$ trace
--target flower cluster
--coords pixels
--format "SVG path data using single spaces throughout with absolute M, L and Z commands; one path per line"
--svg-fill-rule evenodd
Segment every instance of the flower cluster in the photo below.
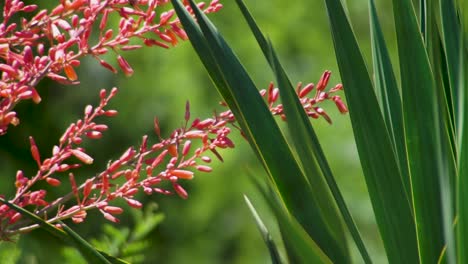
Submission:
M 37 145 L 33 137 L 29 137 L 31 154 L 38 167 L 37 172 L 30 176 L 19 170 L 16 175 L 16 194 L 12 199 L 2 198 L 17 206 L 25 208 L 50 223 L 55 224 L 64 219 L 69 219 L 78 224 L 86 219 L 88 210 L 99 210 L 106 219 L 113 222 L 119 222 L 117 216 L 123 212 L 123 208 L 113 205 L 116 199 L 124 199 L 130 207 L 140 208 L 142 204 L 136 194 L 176 194 L 185 199 L 189 196 L 182 185 L 183 181 L 193 179 L 195 172 L 212 172 L 210 154 L 223 161 L 219 149 L 234 148 L 234 144 L 230 137 L 232 128 L 240 130 L 230 109 L 203 120 L 198 118 L 191 120 L 190 107 L 187 101 L 184 126 L 177 129 L 167 138 L 162 137 L 158 120 L 153 121 L 157 143 L 147 136 L 143 136 L 141 144 L 137 147 L 130 147 L 117 159 L 111 162 L 100 172 L 79 182 L 75 179 L 74 170 L 84 165 L 93 163 L 93 158 L 82 146 L 83 141 L 100 139 L 108 128 L 105 124 L 95 121 L 101 117 L 112 117 L 118 114 L 116 110 L 107 109 L 108 103 L 117 94 L 117 87 L 110 91 L 100 90 L 100 103 L 94 107 L 90 105 L 85 107 L 83 118 L 68 126 L 49 158 L 41 158 Z M 41 79 L 48 78 L 60 83 L 71 85 L 79 83 L 76 70 L 84 56 L 93 56 L 103 67 L 117 74 L 117 69 L 104 59 L 104 54 L 115 53 L 118 67 L 128 76 L 133 74 L 133 69 L 121 54 L 126 51 L 152 46 L 166 48 L 177 45 L 179 40 L 186 40 L 187 36 L 173 10 L 162 12 L 163 8 L 170 0 L 63 0 L 52 10 L 39 10 L 37 5 L 26 5 L 22 0 L 5 0 L 3 8 L 3 19 L 0 23 L 0 136 L 7 132 L 9 125 L 19 125 L 19 119 L 13 108 L 21 101 L 28 100 L 38 103 L 42 100 L 36 88 Z M 319 105 L 322 101 L 333 100 L 341 113 L 347 113 L 347 108 L 336 93 L 343 88 L 340 84 L 325 92 L 331 73 L 326 71 L 317 84 L 297 85 L 297 94 L 306 113 L 312 118 L 324 117 L 330 123 L 330 118 Z M 0 240 L 8 240 L 14 234 L 25 233 L 39 227 L 5 204 L 0 203 Z M 272 82 L 268 88 L 260 91 L 272 114 L 285 119 L 282 104 L 278 103 L 279 91 Z M 38 187 L 38 183 L 45 182 L 52 188 L 60 185 L 66 180 L 72 188 L 62 197 L 50 197 L 46 189 Z M 212 0 L 209 4 L 199 3 L 199 7 L 206 13 L 217 12 L 222 6 L 218 0 Z M 109 27 L 112 18 L 119 21 L 117 31 Z M 192 12 L 191 8 L 184 2 L 188 11 Z M 62 178 L 68 172 L 68 178 Z M 26 18 L 23 13 L 29 13 Z M 309 96 L 314 89 L 315 93 Z
M 314 119 L 322 117 L 329 123 L 333 123 L 324 109 L 318 106 L 319 103 L 328 100 L 332 100 L 336 105 L 340 113 L 344 114 L 349 111 L 339 95 L 332 95 L 335 93 L 343 89 L 342 84 L 338 84 L 328 91 L 324 91 L 327 86 L 331 75 L 331 71 L 324 71 L 316 86 L 312 83 L 308 83 L 303 87 L 301 82 L 298 83 L 296 87 L 296 92 L 305 111 L 308 116 Z M 267 102 L 268 101 L 272 114 L 280 116 L 285 121 L 285 116 L 283 112 L 283 106 L 280 104 L 274 105 L 277 101 L 279 96 L 279 92 L 278 88 L 274 88 L 273 82 L 269 84 L 268 90 L 261 90 L 262 97 L 268 94 Z M 315 94 L 310 97 L 306 97 L 315 89 Z
M 26 5 L 22 0 L 5 0 L 3 11 L 3 20 L 0 24 L 0 135 L 5 134 L 9 125 L 19 125 L 19 120 L 14 109 L 15 105 L 24 100 L 33 100 L 36 104 L 42 100 L 36 88 L 41 79 L 48 78 L 63 84 L 79 84 L 78 77 L 75 68 L 80 65 L 80 59 L 84 56 L 92 56 L 104 67 L 115 73 L 117 69 L 101 57 L 111 51 L 116 54 L 119 67 L 127 75 L 131 75 L 134 71 L 121 54 L 121 52 L 138 49 L 144 46 L 156 46 L 166 48 L 177 45 L 179 39 L 186 40 L 187 36 L 174 14 L 173 10 L 165 12 L 157 12 L 170 1 L 166 0 L 61 0 L 59 5 L 50 11 L 45 9 L 39 11 L 37 5 Z M 217 12 L 222 6 L 218 0 L 213 0 L 210 4 L 198 3 L 205 13 Z M 118 31 L 108 27 L 108 20 L 114 17 L 119 19 Z M 96 40 L 91 38 L 93 30 L 98 30 Z M 24 13 L 30 13 L 31 19 L 24 18 Z M 191 11 L 190 7 L 186 8 Z
M 145 135 L 139 147 L 130 147 L 117 159 L 108 163 L 107 167 L 100 173 L 77 184 L 72 170 L 93 162 L 93 158 L 80 146 L 84 139 L 99 139 L 107 128 L 104 124 L 96 123 L 95 119 L 101 116 L 114 117 L 118 111 L 105 109 L 109 101 L 118 92 L 115 87 L 109 94 L 103 89 L 100 93 L 100 103 L 97 107 L 87 106 L 84 111 L 84 118 L 70 125 L 59 140 L 59 144 L 53 147 L 51 157 L 41 160 L 36 142 L 30 137 L 31 153 L 38 166 L 38 171 L 33 177 L 26 177 L 22 171 L 17 171 L 16 184 L 16 196 L 9 201 L 21 207 L 33 207 L 33 213 L 44 218 L 50 223 L 55 223 L 61 220 L 71 218 L 76 224 L 85 221 L 88 210 L 98 209 L 108 221 L 118 222 L 116 215 L 123 213 L 123 208 L 109 204 L 116 199 L 124 199 L 130 207 L 139 208 L 143 205 L 135 196 L 141 192 L 149 195 L 154 193 L 167 194 L 175 193 L 186 200 L 188 194 L 181 184 L 182 180 L 190 180 L 194 178 L 194 171 L 212 172 L 210 165 L 211 159 L 206 153 L 211 153 L 222 161 L 222 157 L 218 149 L 234 148 L 234 143 L 229 137 L 231 133 L 231 127 L 240 130 L 231 111 L 227 110 L 210 118 L 191 120 L 190 106 L 187 101 L 183 126 L 177 129 L 167 138 L 162 138 L 158 118 L 154 122 L 154 129 L 158 142 L 154 144 L 149 144 L 149 137 Z M 310 83 L 303 87 L 299 82 L 296 91 L 306 113 L 312 118 L 324 117 L 330 123 L 330 118 L 318 104 L 328 99 L 335 102 L 340 112 L 347 113 L 346 107 L 339 97 L 332 94 L 342 89 L 340 84 L 325 92 L 326 87 L 331 73 L 327 70 L 319 81 L 312 96 L 308 96 L 314 88 L 314 84 Z M 8 239 L 12 234 L 25 233 L 40 226 L 21 220 L 21 215 L 4 204 L 0 206 L 0 239 Z M 53 187 L 61 184 L 62 180 L 53 175 L 59 172 L 68 172 L 71 192 L 55 200 L 48 197 L 45 189 L 32 190 L 32 186 L 43 180 Z M 278 103 L 279 90 L 270 84 L 269 88 L 260 91 L 273 115 L 280 115 L 284 120 L 283 105 Z M 80 161 L 80 163 L 69 164 L 72 159 Z M 66 206 L 70 200 L 77 201 L 71 205 Z

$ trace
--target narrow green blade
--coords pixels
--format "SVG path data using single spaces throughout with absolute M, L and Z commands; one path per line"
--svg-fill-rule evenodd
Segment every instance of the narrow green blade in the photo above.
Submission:
M 231 94 L 233 99 L 231 107 L 240 109 L 236 117 L 243 131 L 252 147 L 270 176 L 277 186 L 287 207 L 297 218 L 300 223 L 327 255 L 335 261 L 343 263 L 348 262 L 348 254 L 340 249 L 344 248 L 340 244 L 344 243 L 344 234 L 335 231 L 340 226 L 332 224 L 340 221 L 337 214 L 331 215 L 321 210 L 321 206 L 317 202 L 317 198 L 321 193 L 312 191 L 309 183 L 302 172 L 276 123 L 252 81 L 234 54 L 214 27 L 199 9 L 190 1 L 191 6 L 194 11 L 212 55 L 222 75 L 219 79 L 224 80 L 230 90 L 221 92 L 221 94 Z M 178 1 L 172 0 L 173 4 L 183 25 L 188 34 L 199 34 L 195 31 L 189 33 L 191 24 L 195 24 Z M 217 89 L 226 89 L 226 86 L 218 85 Z M 217 72 L 208 72 L 213 75 Z
M 332 33 L 336 55 L 348 103 L 353 130 L 366 182 L 378 225 L 390 263 L 418 263 L 417 246 L 415 227 L 411 209 L 401 177 L 400 172 L 386 125 L 380 111 L 377 99 L 365 64 L 350 24 L 345 13 L 340 0 L 325 0 Z
M 299 223 L 294 216 L 290 214 L 284 204 L 280 199 L 278 190 L 275 185 L 271 180 L 267 180 L 268 191 L 255 181 L 257 187 L 267 201 L 276 217 L 286 250 L 289 259 L 289 263 L 335 263 L 337 262 L 332 262 L 317 244 L 307 233 Z
M 445 51 L 443 38 L 441 30 L 441 18 L 442 8 L 448 8 L 448 4 L 454 4 L 449 1 L 443 1 L 442 6 L 440 1 L 427 1 L 429 15 L 427 23 L 429 28 L 426 43 L 426 48 L 435 82 L 436 94 L 441 127 L 440 128 L 441 139 L 440 143 L 441 157 L 442 157 L 441 164 L 446 173 L 439 174 L 439 184 L 442 213 L 442 218 L 445 249 L 444 250 L 444 259 L 445 263 L 455 263 L 456 259 L 455 246 L 455 235 L 453 225 L 456 206 L 456 177 L 457 171 L 455 163 L 456 151 L 455 120 L 453 95 L 455 90 L 450 81 L 450 71 L 447 64 L 447 55 Z M 458 32 L 458 27 L 451 29 Z
M 262 235 L 263 239 L 269 250 L 272 263 L 277 264 L 283 263 L 280 256 L 278 249 L 272 237 L 271 236 L 269 231 L 263 222 L 261 218 L 254 207 L 249 199 L 245 194 L 244 198 L 247 205 L 256 223 L 257 227 Z
M 455 3 L 455 0 L 439 0 L 440 7 L 441 25 L 441 32 L 444 50 L 446 57 L 445 57 L 448 70 L 449 83 L 452 91 L 450 100 L 453 104 L 453 108 L 450 109 L 452 114 L 455 112 L 454 120 L 460 120 L 457 115 L 458 101 L 459 96 L 456 88 L 458 84 L 459 67 L 460 37 L 460 24 L 458 20 Z
M 128 263 L 128 262 L 111 256 L 105 253 L 100 251 L 95 248 L 74 232 L 67 226 L 63 224 L 62 226 L 64 230 L 62 230 L 38 217 L 30 212 L 9 202 L 2 198 L 0 198 L 0 202 L 7 205 L 14 210 L 22 214 L 22 216 L 27 218 L 41 226 L 44 230 L 66 243 L 75 246 L 86 260 L 90 263 L 103 263 L 124 264 Z
M 390 137 L 400 170 L 408 201 L 410 201 L 411 191 L 406 148 L 404 136 L 404 132 L 402 108 L 401 98 L 388 51 L 378 18 L 374 0 L 369 0 L 369 10 L 371 33 L 371 41 L 373 58 L 374 82 L 376 92 L 379 103 Z
M 444 224 L 452 224 L 444 221 L 444 217 L 452 217 L 444 214 L 451 205 L 450 200 L 450 187 L 448 183 L 450 176 L 451 164 L 447 153 L 450 147 L 447 129 L 447 124 L 442 122 L 444 116 L 443 108 L 447 106 L 441 104 L 434 77 L 426 51 L 411 1 L 403 0 L 393 0 L 393 8 L 397 35 L 402 85 L 403 111 L 411 181 L 412 185 L 413 206 L 415 215 L 421 263 L 435 263 L 439 257 L 445 244 Z M 427 35 L 428 41 L 431 36 Z
M 88 262 L 89 263 L 108 263 L 123 264 L 128 262 L 111 256 L 105 253 L 99 251 L 95 248 L 69 227 L 62 222 L 60 222 L 64 231 L 72 238 L 76 246 L 80 251 Z
M 315 153 L 323 154 L 316 135 L 291 84 L 285 72 L 281 66 L 276 55 L 270 46 L 272 62 L 281 96 L 289 130 L 296 149 L 298 158 L 306 175 L 310 182 L 314 192 L 321 192 L 318 202 L 321 206 L 323 210 L 336 210 L 323 176 L 322 172 L 318 166 Z M 357 240 L 359 248 L 364 251 L 364 258 L 368 264 L 370 260 L 359 233 L 339 191 L 330 169 L 325 159 L 325 164 L 327 171 L 331 184 L 334 188 L 335 193 L 335 197 L 338 197 L 340 208 L 345 212 L 346 218 L 351 227 L 351 231 Z M 337 224 L 336 229 L 342 232 L 341 221 L 337 221 L 333 224 Z M 346 241 L 344 239 L 342 245 L 344 251 L 348 251 Z
M 371 263 L 370 257 L 360 235 L 356 225 L 347 207 L 343 197 L 337 185 L 314 130 L 309 121 L 286 74 L 277 57 L 272 47 L 267 41 L 242 0 L 236 0 L 238 5 L 264 54 L 275 73 L 288 122 L 287 122 L 290 134 L 297 150 L 299 160 L 306 173 L 306 174 L 314 189 L 326 188 L 322 177 L 324 177 L 338 206 L 338 207 L 363 258 L 365 263 Z M 321 170 L 317 167 L 317 162 Z
M 426 0 L 419 0 L 419 12 L 420 18 L 419 16 L 420 24 L 420 28 L 421 34 L 424 40 L 426 39 L 427 33 L 427 5 Z
M 284 242 L 289 251 L 289 256 L 293 255 L 295 260 L 299 261 L 291 261 L 291 263 L 336 263 L 340 262 L 332 262 L 325 254 L 315 242 L 307 233 L 302 227 L 295 219 L 290 216 L 288 217 L 285 210 L 281 210 L 279 207 L 274 207 L 278 212 L 276 213 Z
M 462 25 L 460 43 L 459 66 L 458 91 L 459 100 L 458 107 L 458 120 L 459 151 L 458 170 L 459 168 L 458 177 L 457 204 L 458 214 L 457 237 L 457 241 L 458 253 L 457 257 L 458 263 L 468 263 L 468 251 L 464 249 L 468 248 L 468 113 L 466 112 L 468 101 L 468 69 L 467 65 L 468 57 L 468 52 L 463 48 L 466 43 L 466 38 L 468 35 L 463 31 L 464 27 Z

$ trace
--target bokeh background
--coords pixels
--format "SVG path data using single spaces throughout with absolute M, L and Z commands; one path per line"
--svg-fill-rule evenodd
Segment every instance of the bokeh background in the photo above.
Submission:
M 156 115 L 161 121 L 163 135 L 167 136 L 183 123 L 185 101 L 190 100 L 192 117 L 208 118 L 216 110 L 220 111 L 220 98 L 189 42 L 184 42 L 169 50 L 160 48 L 144 49 L 122 53 L 136 71 L 129 79 L 121 73 L 114 75 L 89 58 L 83 60 L 78 72 L 81 84 L 77 86 L 62 86 L 47 80 L 42 81 L 38 89 L 44 101 L 37 106 L 30 102 L 23 102 L 16 109 L 21 119 L 21 125 L 10 128 L 7 135 L 0 137 L 0 193 L 12 196 L 16 170 L 21 169 L 28 175 L 34 174 L 36 167 L 29 151 L 28 135 L 34 136 L 43 157 L 50 155 L 52 147 L 70 123 L 81 117 L 85 104 L 97 104 L 99 89 L 117 86 L 120 92 L 109 107 L 119 110 L 119 116 L 104 121 L 110 128 L 101 139 L 84 146 L 95 159 L 94 164 L 78 170 L 75 174 L 79 181 L 102 170 L 108 160 L 117 158 L 129 146 L 138 144 L 146 133 L 156 140 L 153 130 L 153 119 Z M 249 176 L 262 178 L 266 176 L 247 143 L 235 132 L 236 148 L 222 151 L 224 162 L 213 161 L 213 173 L 197 173 L 195 179 L 184 184 L 189 192 L 189 200 L 183 200 L 176 196 L 140 196 L 152 210 L 164 215 L 161 222 L 138 244 L 121 237 L 111 230 L 120 230 L 121 235 L 142 224 L 143 215 L 128 207 L 119 224 L 111 224 L 95 211 L 83 224 L 71 226 L 87 239 L 112 252 L 118 240 L 137 249 L 132 261 L 143 263 L 270 263 L 268 253 L 243 198 L 244 193 L 249 196 L 277 238 L 277 228 L 265 202 L 253 186 Z M 245 0 L 260 26 L 272 41 L 293 82 L 317 82 L 324 70 L 332 70 L 331 86 L 340 81 L 324 4 L 322 0 L 270 1 Z M 332 126 L 321 119 L 312 121 L 343 193 L 376 263 L 385 262 L 382 244 L 379 237 L 355 148 L 349 116 L 340 114 L 333 104 L 324 104 L 333 121 Z M 274 77 L 233 0 L 223 0 L 224 9 L 209 16 L 234 49 L 260 89 L 267 87 Z M 65 247 L 58 241 L 41 231 L 34 231 L 11 243 L 0 243 L 0 263 L 85 263 L 73 249 Z M 367 0 L 353 0 L 346 3 L 357 36 L 369 65 L 371 59 L 367 13 Z M 391 33 L 393 25 L 391 7 L 388 3 L 377 2 L 386 36 L 391 48 L 395 38 Z M 49 195 L 58 195 L 69 188 L 64 179 L 63 189 L 50 189 Z M 355 249 L 351 248 L 356 260 L 360 261 Z M 115 58 L 108 59 L 116 65 Z M 43 3 L 50 7 L 53 3 Z

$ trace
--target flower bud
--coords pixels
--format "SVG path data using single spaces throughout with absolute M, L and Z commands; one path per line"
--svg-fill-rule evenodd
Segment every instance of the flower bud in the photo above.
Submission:
M 130 65 L 123 57 L 119 55 L 117 58 L 118 63 L 120 67 L 127 77 L 133 75 L 134 71 Z
M 77 158 L 81 161 L 86 164 L 92 164 L 93 162 L 93 158 L 87 154 L 80 150 L 76 149 L 73 149 L 69 151 Z

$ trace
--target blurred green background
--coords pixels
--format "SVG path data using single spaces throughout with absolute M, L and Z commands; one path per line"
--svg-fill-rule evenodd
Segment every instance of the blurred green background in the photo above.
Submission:
M 37 106 L 30 102 L 23 102 L 15 108 L 21 119 L 21 125 L 10 128 L 7 135 L 0 137 L 0 193 L 12 197 L 16 170 L 21 169 L 29 176 L 35 173 L 36 167 L 29 151 L 28 135 L 34 137 L 43 157 L 48 157 L 53 146 L 69 124 L 81 117 L 85 104 L 97 104 L 99 89 L 117 86 L 120 91 L 109 107 L 119 110 L 119 116 L 102 121 L 111 127 L 101 140 L 92 141 L 84 146 L 95 159 L 94 164 L 78 170 L 75 174 L 79 182 L 102 170 L 108 160 L 117 158 L 128 146 L 137 145 L 145 133 L 156 140 L 153 130 L 153 119 L 156 115 L 162 123 L 162 134 L 167 136 L 183 123 L 185 101 L 190 99 L 192 117 L 209 118 L 215 110 L 223 110 L 218 104 L 220 98 L 190 44 L 186 41 L 169 50 L 158 48 L 137 50 L 122 53 L 136 71 L 129 79 L 121 73 L 114 75 L 90 58 L 84 59 L 78 71 L 81 84 L 77 86 L 62 86 L 45 79 L 38 89 L 44 101 Z M 255 177 L 266 177 L 245 141 L 234 131 L 236 148 L 221 151 L 225 163 L 214 160 L 212 173 L 197 173 L 195 179 L 183 184 L 189 192 L 189 200 L 183 200 L 176 196 L 142 196 L 141 200 L 159 205 L 157 212 L 164 213 L 164 220 L 136 247 L 142 249 L 140 257 L 131 260 L 144 263 L 270 263 L 269 255 L 243 199 L 243 193 L 248 195 L 264 217 L 268 226 L 275 231 L 276 227 L 264 202 L 249 179 L 249 174 Z M 332 70 L 331 86 L 340 82 L 323 1 L 282 1 L 278 0 L 262 1 L 245 0 L 259 24 L 271 39 L 293 82 L 316 83 L 324 70 Z M 340 114 L 333 104 L 324 104 L 333 121 L 332 126 L 321 119 L 312 121 L 343 193 L 376 262 L 386 262 L 362 175 L 348 117 Z M 223 0 L 224 8 L 210 17 L 234 49 L 260 89 L 266 88 L 273 77 L 234 1 Z M 41 231 L 36 231 L 21 237 L 16 243 L 0 243 L 0 259 L 13 263 L 84 263 L 73 249 L 61 247 L 61 243 Z M 370 61 L 369 30 L 367 24 L 367 0 L 348 1 L 348 9 L 359 42 L 366 48 L 363 52 Z M 100 246 L 114 242 L 119 239 L 109 231 L 107 240 L 103 238 L 106 221 L 98 212 L 92 212 L 84 223 L 71 226 L 89 240 L 101 240 Z M 384 32 L 392 32 L 393 23 L 389 4 L 378 1 Z M 118 230 L 136 227 L 135 210 L 127 207 L 120 224 L 111 224 Z M 59 195 L 70 188 L 64 179 L 62 189 L 49 189 L 49 195 Z M 394 35 L 385 35 L 391 46 L 395 44 Z M 109 56 L 109 61 L 116 65 L 115 58 Z

